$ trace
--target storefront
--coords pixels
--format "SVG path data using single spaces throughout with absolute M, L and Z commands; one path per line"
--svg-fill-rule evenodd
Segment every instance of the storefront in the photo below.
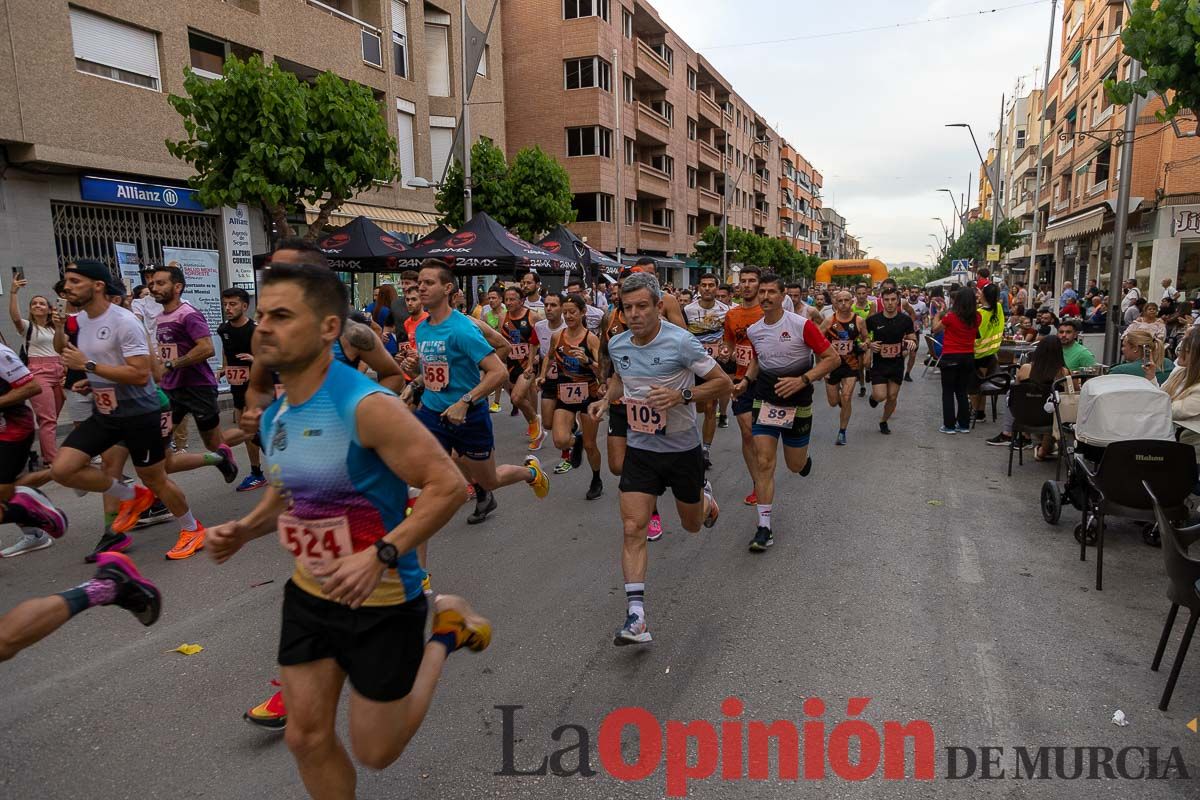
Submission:
M 1158 212 L 1153 256 L 1150 260 L 1149 269 L 1150 286 L 1157 289 L 1164 278 L 1171 278 L 1177 288 L 1191 294 L 1200 288 L 1200 205 L 1163 205 Z

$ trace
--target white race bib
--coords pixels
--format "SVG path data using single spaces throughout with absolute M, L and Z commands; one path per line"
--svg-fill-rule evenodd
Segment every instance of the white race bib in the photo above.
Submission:
M 107 415 L 112 414 L 116 409 L 117 405 L 116 388 L 93 388 L 93 397 L 95 408 L 99 413 Z
M 351 555 L 353 551 L 348 519 L 344 516 L 313 520 L 301 519 L 289 514 L 281 514 L 278 519 L 278 534 L 281 545 L 295 557 L 310 564 L 321 563 Z
M 426 362 L 423 366 L 423 377 L 425 388 L 432 391 L 443 391 L 450 382 L 450 365 L 446 362 Z
M 626 397 L 625 402 L 627 413 L 628 424 L 631 429 L 638 432 L 658 435 L 665 433 L 666 423 L 666 416 L 664 412 L 651 406 L 647 401 Z
M 230 366 L 225 368 L 225 376 L 228 382 L 232 386 L 238 386 L 246 384 L 249 380 L 250 368 L 242 366 Z
M 564 403 L 573 404 L 583 403 L 587 399 L 588 393 L 588 384 L 581 382 L 575 382 L 573 383 L 560 383 L 558 387 L 558 399 Z
M 797 407 L 782 407 L 763 402 L 760 409 L 757 424 L 785 429 L 791 429 L 794 425 Z

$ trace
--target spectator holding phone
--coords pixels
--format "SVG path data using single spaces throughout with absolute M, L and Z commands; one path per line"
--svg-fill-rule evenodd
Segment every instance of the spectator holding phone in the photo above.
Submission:
M 18 293 L 27 285 L 22 268 L 14 267 L 9 303 L 10 318 L 23 341 L 19 355 L 43 390 L 29 400 L 35 415 L 42 463 L 49 465 L 57 453 L 57 420 L 64 403 L 63 379 L 64 369 L 58 354 L 54 348 L 54 333 L 51 304 L 45 295 L 34 295 L 30 298 L 27 318 L 21 316 L 18 304 Z

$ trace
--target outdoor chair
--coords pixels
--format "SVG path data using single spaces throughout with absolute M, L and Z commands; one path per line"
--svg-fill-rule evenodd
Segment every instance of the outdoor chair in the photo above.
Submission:
M 1149 483 L 1144 481 L 1142 485 L 1152 503 L 1162 542 L 1162 551 L 1169 584 L 1167 594 L 1171 604 L 1151 667 L 1152 671 L 1158 671 L 1180 606 L 1186 606 L 1189 611 L 1189 618 L 1158 707 L 1162 712 L 1167 709 L 1200 614 L 1200 560 L 1189 555 L 1187 551 L 1200 537 L 1200 524 L 1183 528 L 1176 527 L 1159 501 Z
M 1014 377 L 1010 372 L 1003 370 L 989 375 L 981 380 L 977 393 L 984 398 L 985 404 L 989 397 L 991 401 L 991 414 L 992 422 L 995 423 L 997 419 L 998 398 L 1008 393 L 1013 383 Z M 972 416 L 972 427 L 976 426 L 973 414 Z
M 1023 447 L 1019 446 L 1023 433 L 1033 437 L 1053 434 L 1055 427 L 1055 418 L 1053 412 L 1044 409 L 1052 389 L 1048 386 L 1027 382 L 1013 383 L 1008 391 L 1008 405 L 1013 417 L 1013 428 L 1009 443 L 1008 464 L 1008 477 L 1012 476 L 1013 457 L 1015 452 L 1018 458 L 1018 464 L 1023 467 Z M 1061 475 L 1062 447 L 1059 447 L 1056 466 L 1056 481 Z
M 940 344 L 933 335 L 925 334 L 924 339 L 926 344 L 928 356 L 926 362 L 925 367 L 922 373 L 922 378 L 924 378 L 931 368 L 937 370 L 939 367 L 942 356 L 942 348 Z M 929 361 L 932 360 L 932 365 Z

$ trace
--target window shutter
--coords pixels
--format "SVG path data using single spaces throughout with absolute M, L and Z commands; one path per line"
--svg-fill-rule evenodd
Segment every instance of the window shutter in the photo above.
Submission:
M 132 26 L 75 8 L 70 8 L 70 18 L 75 57 L 84 60 L 149 77 L 159 80 L 159 65 L 157 45 L 157 35 L 153 32 Z
M 446 97 L 450 96 L 449 30 L 447 26 L 426 24 L 425 31 L 428 70 L 427 75 L 427 89 L 430 96 Z
M 408 34 L 407 27 L 407 3 L 402 0 L 391 0 L 392 18 L 392 31 L 406 38 Z
M 406 104 L 408 108 L 402 107 L 398 108 L 397 116 L 398 124 L 397 134 L 398 148 L 398 156 L 401 168 L 402 179 L 403 183 L 416 176 L 414 146 L 414 117 L 412 104 Z
M 430 126 L 430 138 L 433 174 L 431 178 L 434 183 L 441 183 L 450 157 L 454 134 L 454 123 L 447 127 Z

